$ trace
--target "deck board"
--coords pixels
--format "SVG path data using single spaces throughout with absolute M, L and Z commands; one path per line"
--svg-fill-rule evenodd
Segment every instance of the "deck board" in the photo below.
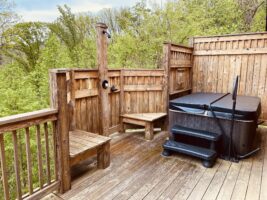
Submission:
M 150 141 L 145 140 L 142 133 L 128 133 L 115 141 L 117 142 L 111 142 L 111 166 L 104 170 L 97 170 L 94 162 L 85 163 L 79 168 L 74 169 L 75 173 L 81 172 L 80 176 L 74 179 L 72 183 L 72 189 L 59 197 L 65 199 L 80 199 L 108 200 L 114 199 L 118 200 L 135 199 L 144 199 L 148 200 L 153 199 L 163 200 L 168 199 L 176 199 L 180 200 L 185 199 L 252 199 L 266 199 L 267 194 L 266 190 L 267 182 L 267 154 L 265 148 L 267 144 L 265 137 L 267 133 L 267 128 L 261 128 L 262 144 L 262 150 L 255 155 L 248 159 L 243 160 L 238 163 L 232 163 L 219 159 L 213 168 L 208 169 L 203 167 L 200 160 L 179 154 L 174 155 L 168 158 L 164 158 L 160 154 L 162 150 L 162 145 L 168 134 L 161 132 L 156 134 L 154 140 Z M 84 167 L 88 170 L 83 172 Z

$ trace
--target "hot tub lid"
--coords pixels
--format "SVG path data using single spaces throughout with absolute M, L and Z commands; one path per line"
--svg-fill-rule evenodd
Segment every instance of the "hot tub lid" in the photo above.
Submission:
M 221 97 L 226 94 L 220 93 L 192 93 L 194 94 L 187 95 L 170 101 L 170 109 L 172 109 L 187 112 L 196 113 L 200 114 L 210 110 L 210 103 Z M 260 97 L 244 96 L 237 96 L 236 110 L 235 113 L 239 119 L 247 120 L 256 119 L 259 117 L 261 110 Z M 225 116 L 229 117 L 232 112 L 232 98 L 231 94 L 229 94 L 212 105 L 212 110 L 216 112 L 221 116 Z

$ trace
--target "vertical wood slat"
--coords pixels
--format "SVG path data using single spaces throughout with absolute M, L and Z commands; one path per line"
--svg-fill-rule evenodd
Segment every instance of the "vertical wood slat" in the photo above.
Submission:
M 120 76 L 120 116 L 124 114 L 125 114 L 124 101 L 124 69 L 121 69 Z M 123 126 L 122 117 L 118 118 L 120 119 L 120 132 L 123 133 L 125 131 Z
M 33 192 L 33 188 L 32 175 L 32 160 L 31 156 L 30 139 L 30 133 L 29 128 L 26 128 L 25 131 L 25 135 L 26 151 L 27 167 L 28 184 L 28 188 L 30 196 Z
M 38 170 L 39 186 L 41 190 L 43 187 L 43 172 L 42 155 L 41 138 L 41 136 L 40 125 L 37 125 L 36 128 L 36 133 L 37 149 L 37 154 L 38 166 Z
M 76 112 L 75 95 L 75 84 L 76 86 L 75 74 L 74 70 L 72 70 L 68 73 L 70 74 L 69 84 L 70 100 L 69 104 L 70 108 L 69 110 L 70 122 L 70 130 L 75 130 L 76 126 Z
M 6 163 L 5 151 L 4 140 L 3 133 L 0 133 L 0 155 L 2 178 L 3 185 L 4 195 L 5 200 L 9 200 L 10 199 L 9 197 L 9 193 L 8 176 L 7 171 L 6 166 L 7 168 Z
M 55 180 L 57 181 L 59 179 L 58 174 L 58 165 L 59 165 L 57 157 L 57 147 L 58 141 L 59 141 L 57 137 L 58 135 L 56 131 L 57 129 L 57 124 L 56 124 L 57 122 L 55 121 L 53 122 L 52 123 L 52 129 L 53 145 L 54 161 L 54 168 Z
M 45 138 L 45 142 L 46 158 L 46 168 L 47 184 L 49 185 L 51 184 L 51 180 L 50 165 L 50 161 L 49 146 L 48 128 L 48 124 L 46 123 L 44 123 L 44 128 Z
M 13 143 L 14 149 L 14 165 L 16 180 L 16 189 L 17 199 L 22 199 L 21 183 L 20 178 L 19 157 L 18 143 L 17 136 L 17 131 L 13 131 L 12 134 Z

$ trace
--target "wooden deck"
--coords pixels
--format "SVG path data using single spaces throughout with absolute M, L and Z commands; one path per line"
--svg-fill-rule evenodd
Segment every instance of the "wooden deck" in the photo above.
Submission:
M 80 200 L 85 199 L 95 200 L 114 199 L 118 200 L 125 199 L 149 199 L 153 200 L 158 199 L 176 199 L 180 200 L 185 199 L 190 199 L 194 200 L 201 199 L 221 199 L 225 200 L 230 199 L 236 200 L 245 199 L 251 200 L 256 199 L 267 200 L 267 153 L 263 147 L 267 147 L 267 141 L 265 136 L 267 133 L 267 128 L 261 128 L 259 131 L 262 137 L 262 150 L 252 157 L 237 163 L 233 163 L 219 159 L 216 163 L 214 167 L 209 169 L 202 167 L 201 162 L 196 159 L 178 154 L 169 158 L 165 158 L 160 155 L 162 148 L 162 144 L 166 136 L 164 132 L 157 133 L 154 140 L 150 141 L 143 140 L 143 133 L 127 133 L 113 139 L 111 149 L 111 166 L 103 170 L 97 170 L 95 161 L 89 160 L 78 168 L 73 169 L 74 180 L 71 190 L 60 197 L 64 199 L 76 199 Z

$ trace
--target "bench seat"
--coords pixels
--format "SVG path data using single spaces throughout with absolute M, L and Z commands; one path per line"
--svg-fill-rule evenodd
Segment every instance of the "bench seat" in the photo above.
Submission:
M 75 165 L 91 156 L 92 156 L 97 153 L 97 166 L 102 169 L 108 167 L 110 163 L 110 140 L 112 140 L 108 137 L 80 130 L 69 131 L 70 155 L 70 164 L 71 166 Z
M 145 128 L 145 138 L 148 140 L 152 140 L 154 136 L 154 123 L 157 121 L 162 120 L 168 115 L 165 113 L 136 113 L 132 114 L 125 114 L 121 116 L 122 118 L 122 127 L 124 123 L 128 124 L 132 124 L 142 126 L 146 127 Z M 164 124 L 163 122 L 162 124 Z

